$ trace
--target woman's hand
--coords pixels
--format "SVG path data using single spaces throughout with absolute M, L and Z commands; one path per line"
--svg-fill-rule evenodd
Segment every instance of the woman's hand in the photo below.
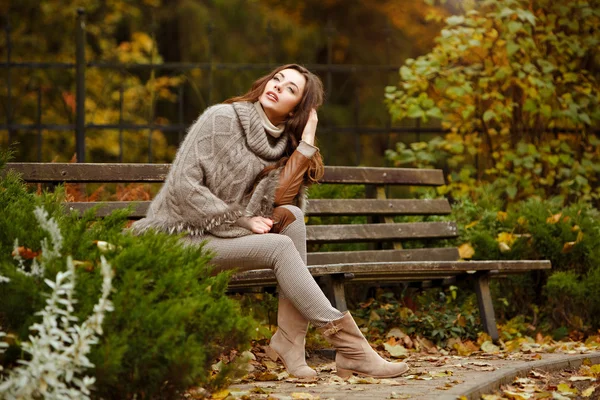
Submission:
M 258 216 L 254 217 L 243 217 L 239 218 L 236 222 L 237 225 L 247 229 L 254 233 L 261 234 L 268 233 L 273 226 L 273 222 L 271 219 Z
M 318 121 L 317 111 L 313 108 L 310 112 L 309 117 L 302 134 L 302 140 L 307 143 L 314 146 L 316 132 Z

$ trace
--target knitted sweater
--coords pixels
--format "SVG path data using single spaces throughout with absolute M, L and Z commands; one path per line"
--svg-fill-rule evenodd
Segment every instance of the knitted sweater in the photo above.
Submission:
M 132 231 L 139 233 L 151 228 L 172 233 L 188 232 L 193 235 L 211 234 L 222 237 L 238 237 L 251 234 L 249 230 L 236 225 L 235 221 L 242 216 L 271 216 L 273 209 L 273 201 L 281 168 L 277 169 L 261 180 L 250 195 L 246 195 L 247 190 L 251 187 L 257 175 L 267 166 L 272 165 L 283 156 L 289 139 L 287 134 L 275 138 L 266 133 L 259 115 L 251 103 L 242 102 L 216 105 L 207 109 L 190 128 L 178 152 L 163 186 L 150 205 L 146 218 L 139 220 L 132 225 Z M 299 199 L 299 206 L 303 209 L 304 195 L 302 190 Z

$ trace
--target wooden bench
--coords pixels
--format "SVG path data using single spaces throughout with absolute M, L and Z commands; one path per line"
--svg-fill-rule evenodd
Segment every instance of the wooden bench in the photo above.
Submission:
M 433 281 L 437 283 L 467 278 L 473 281 L 478 300 L 481 319 L 485 331 L 496 341 L 498 336 L 489 285 L 491 276 L 552 268 L 549 261 L 459 261 L 458 249 L 451 247 L 434 247 L 439 240 L 457 237 L 458 232 L 455 222 L 394 222 L 394 216 L 430 216 L 451 214 L 451 208 L 447 199 L 391 199 L 386 197 L 386 186 L 437 186 L 445 184 L 442 170 L 356 167 L 326 167 L 325 175 L 321 182 L 327 184 L 341 184 L 364 185 L 367 199 L 310 199 L 307 214 L 311 217 L 348 216 L 367 216 L 367 224 L 307 225 L 307 239 L 309 250 L 322 244 L 368 242 L 372 249 L 352 251 L 308 252 L 309 269 L 324 288 L 333 305 L 342 310 L 346 310 L 345 283 L 350 282 L 380 283 L 385 282 L 414 282 Z M 155 183 L 163 182 L 169 170 L 170 164 L 76 164 L 54 163 L 9 163 L 8 168 L 20 172 L 27 183 L 128 183 L 132 182 Z M 254 270 L 234 275 L 230 283 L 230 289 L 272 287 L 277 284 L 272 270 Z M 129 206 L 130 202 L 104 202 L 96 213 L 100 218 L 117 209 Z M 422 240 L 433 247 L 403 250 L 402 243 L 410 240 Z M 136 202 L 131 218 L 140 218 L 145 215 L 149 202 Z M 67 203 L 67 207 L 82 212 L 99 203 Z

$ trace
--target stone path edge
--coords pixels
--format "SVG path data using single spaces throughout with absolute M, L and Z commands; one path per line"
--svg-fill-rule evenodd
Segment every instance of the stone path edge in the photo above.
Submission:
M 524 362 L 511 367 L 504 368 L 489 375 L 489 378 L 482 382 L 475 383 L 468 386 L 461 385 L 449 391 L 445 394 L 436 396 L 437 400 L 456 400 L 459 396 L 463 396 L 470 400 L 479 400 L 483 394 L 490 394 L 499 389 L 501 385 L 512 383 L 517 376 L 522 377 L 527 375 L 530 370 L 535 369 L 546 371 L 553 371 L 568 368 L 579 368 L 585 359 L 589 359 L 594 364 L 600 364 L 600 351 L 591 353 L 576 355 L 566 355 L 560 359 L 548 360 L 543 360 L 531 362 Z

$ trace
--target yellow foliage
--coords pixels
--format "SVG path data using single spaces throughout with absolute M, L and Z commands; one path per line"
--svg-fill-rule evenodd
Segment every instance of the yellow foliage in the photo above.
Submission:
M 475 253 L 475 251 L 471 245 L 470 243 L 465 243 L 458 247 L 458 249 L 460 258 L 467 259 L 471 258 Z
M 517 236 L 511 233 L 505 232 L 500 232 L 502 233 L 498 234 L 497 241 L 500 243 L 504 243 L 510 246 L 511 245 L 513 244 L 517 237 Z
M 551 215 L 553 216 L 547 218 L 546 222 L 550 224 L 555 224 L 559 222 L 562 215 L 562 213 L 557 213 L 559 214 Z

